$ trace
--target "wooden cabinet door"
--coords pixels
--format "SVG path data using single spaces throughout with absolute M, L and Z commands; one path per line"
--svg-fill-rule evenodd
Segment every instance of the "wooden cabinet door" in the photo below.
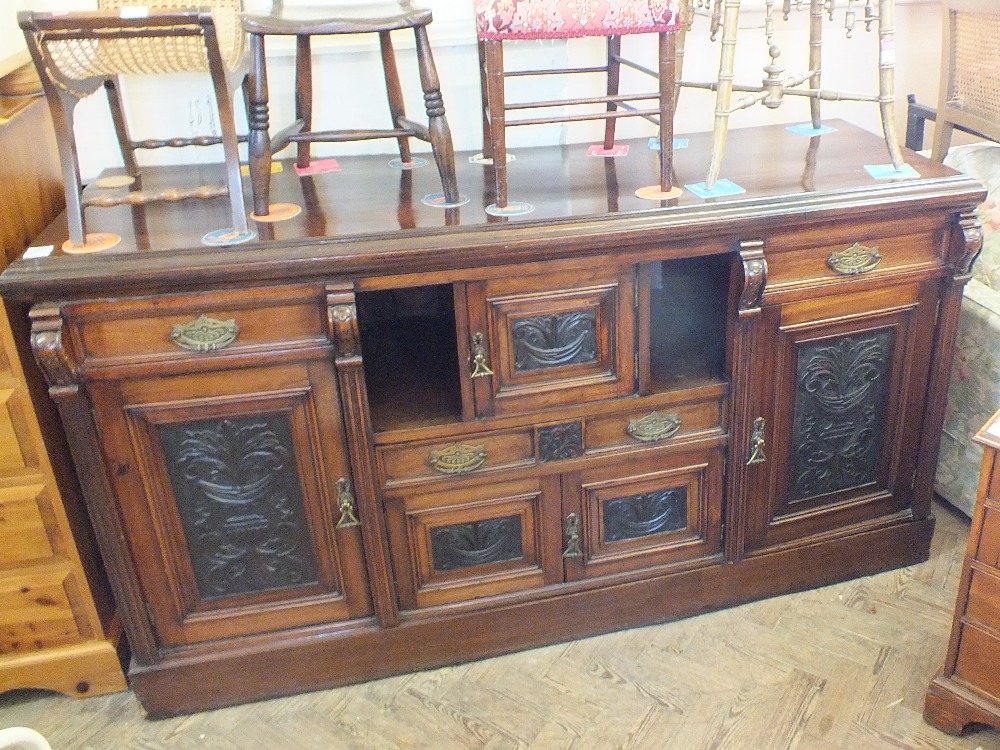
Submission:
M 644 452 L 640 457 L 566 475 L 563 479 L 565 526 L 565 573 L 568 580 L 652 570 L 687 565 L 722 552 L 722 493 L 723 468 L 722 447 L 664 449 Z
M 335 375 L 329 358 L 319 355 L 312 360 L 193 374 L 90 382 L 88 386 L 101 435 L 104 459 L 158 643 L 165 647 L 365 616 L 371 611 L 358 525 L 336 528 L 339 519 L 338 492 L 350 490 L 350 475 Z
M 503 278 L 468 285 L 468 346 L 474 363 L 478 353 L 486 367 L 471 367 L 477 415 L 482 416 L 501 415 L 623 396 L 635 391 L 635 271 L 631 265 L 620 269 L 598 270 L 591 274 L 561 272 L 542 276 Z
M 936 302 L 934 282 L 895 285 L 866 293 L 841 294 L 763 309 L 764 344 L 755 355 L 763 397 L 753 432 L 755 438 L 738 460 L 748 463 L 747 549 L 770 547 L 868 522 L 906 509 L 910 502 L 933 339 Z
M 562 582 L 559 477 L 554 475 L 480 484 L 465 482 L 451 487 L 440 485 L 410 492 L 386 491 L 387 524 L 401 606 L 406 609 L 453 603 L 536 588 Z

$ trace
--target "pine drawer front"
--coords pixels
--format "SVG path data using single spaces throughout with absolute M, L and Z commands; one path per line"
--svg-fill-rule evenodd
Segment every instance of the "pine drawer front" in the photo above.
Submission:
M 79 642 L 83 639 L 73 612 L 71 600 L 80 593 L 75 590 L 73 574 L 64 566 L 56 566 L 49 570 L 33 570 L 23 575 L 12 575 L 0 577 L 0 654 L 30 652 Z
M 307 285 L 261 290 L 254 294 L 223 292 L 177 297 L 165 301 L 155 298 L 132 300 L 126 305 L 114 306 L 106 302 L 75 305 L 69 313 L 73 333 L 87 365 L 127 365 L 151 360 L 184 359 L 194 356 L 209 357 L 223 353 L 250 353 L 327 343 L 324 299 L 316 288 Z
M 526 590 L 562 581 L 559 479 L 554 476 L 515 481 L 449 488 L 435 487 L 407 494 L 388 493 L 386 500 L 388 530 L 401 607 L 409 609 L 464 602 L 483 597 Z
M 33 484 L 0 489 L 0 569 L 36 563 L 53 557 L 55 553 L 44 523 L 42 505 L 49 503 L 43 484 Z
M 442 439 L 391 446 L 379 447 L 376 452 L 381 475 L 385 484 L 389 486 L 454 477 L 483 474 L 502 469 L 530 466 L 535 464 L 534 431 L 530 427 L 522 429 L 465 435 L 452 440 Z

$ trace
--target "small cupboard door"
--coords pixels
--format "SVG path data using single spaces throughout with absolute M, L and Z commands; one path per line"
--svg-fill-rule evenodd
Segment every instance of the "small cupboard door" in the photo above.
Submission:
M 453 487 L 438 485 L 410 493 L 385 492 L 387 523 L 401 605 L 405 610 L 452 603 L 537 588 L 562 581 L 559 480 L 555 475 L 483 484 L 462 483 Z
M 745 447 L 751 500 L 747 504 L 747 545 L 750 549 L 768 547 L 862 523 L 906 509 L 910 502 L 932 346 L 936 311 L 934 282 L 894 286 L 866 293 L 845 294 L 764 309 L 765 340 L 759 360 L 761 380 L 769 390 L 762 402 L 772 407 L 755 419 L 755 446 Z
M 511 414 L 543 408 L 618 397 L 632 393 L 635 388 L 635 273 L 632 265 L 609 271 L 599 270 L 584 279 L 579 272 L 496 279 L 470 284 L 467 288 L 470 365 L 477 415 L 485 416 Z
M 371 611 L 358 525 L 336 526 L 342 517 L 338 498 L 352 491 L 335 377 L 328 357 L 308 361 L 197 374 L 91 382 L 89 386 L 97 423 L 101 425 L 105 459 L 158 642 L 165 647 L 365 616 Z
M 722 492 L 723 460 L 721 447 L 679 450 L 670 449 L 646 452 L 639 458 L 593 469 L 567 474 L 563 479 L 565 523 L 564 556 L 566 579 L 571 580 L 683 565 L 719 554 L 722 547 Z

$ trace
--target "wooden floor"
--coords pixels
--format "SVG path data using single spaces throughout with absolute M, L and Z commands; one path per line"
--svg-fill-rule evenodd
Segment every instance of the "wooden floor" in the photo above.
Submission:
M 928 681 L 943 662 L 968 528 L 967 519 L 940 505 L 930 562 L 914 567 L 662 625 L 602 636 L 455 667 L 162 721 L 147 721 L 132 693 L 78 700 L 36 692 L 12 692 L 0 697 L 0 726 L 28 725 L 44 733 L 56 750 L 207 748 L 211 750 L 322 750 L 419 748 L 423 750 L 532 748 L 692 750 L 732 748 L 739 750 L 808 750 L 906 748 L 1000 750 L 1000 733 L 985 729 L 955 739 L 930 728 L 920 717 Z

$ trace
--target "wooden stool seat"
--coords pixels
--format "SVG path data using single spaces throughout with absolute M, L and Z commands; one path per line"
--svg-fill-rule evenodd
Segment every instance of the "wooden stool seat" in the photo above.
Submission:
M 311 163 L 310 144 L 314 142 L 341 142 L 387 138 L 397 138 L 401 163 L 405 166 L 413 163 L 408 140 L 411 136 L 430 143 L 442 184 L 445 203 L 458 204 L 461 200 L 457 188 L 452 140 L 445 114 L 439 81 L 425 27 L 433 20 L 431 10 L 413 6 L 408 2 L 381 2 L 332 8 L 328 5 L 286 5 L 276 0 L 268 14 L 246 14 L 243 21 L 244 28 L 249 34 L 252 59 L 248 99 L 249 125 L 249 161 L 255 216 L 269 215 L 269 185 L 271 155 L 294 142 L 297 146 L 297 168 L 306 169 Z M 311 36 L 378 33 L 383 70 L 392 122 L 391 129 L 312 130 L 312 79 Z M 270 137 L 264 37 L 268 35 L 296 36 L 296 93 L 294 122 Z M 407 118 L 390 32 L 410 28 L 415 36 L 418 66 L 428 122 L 426 126 Z

